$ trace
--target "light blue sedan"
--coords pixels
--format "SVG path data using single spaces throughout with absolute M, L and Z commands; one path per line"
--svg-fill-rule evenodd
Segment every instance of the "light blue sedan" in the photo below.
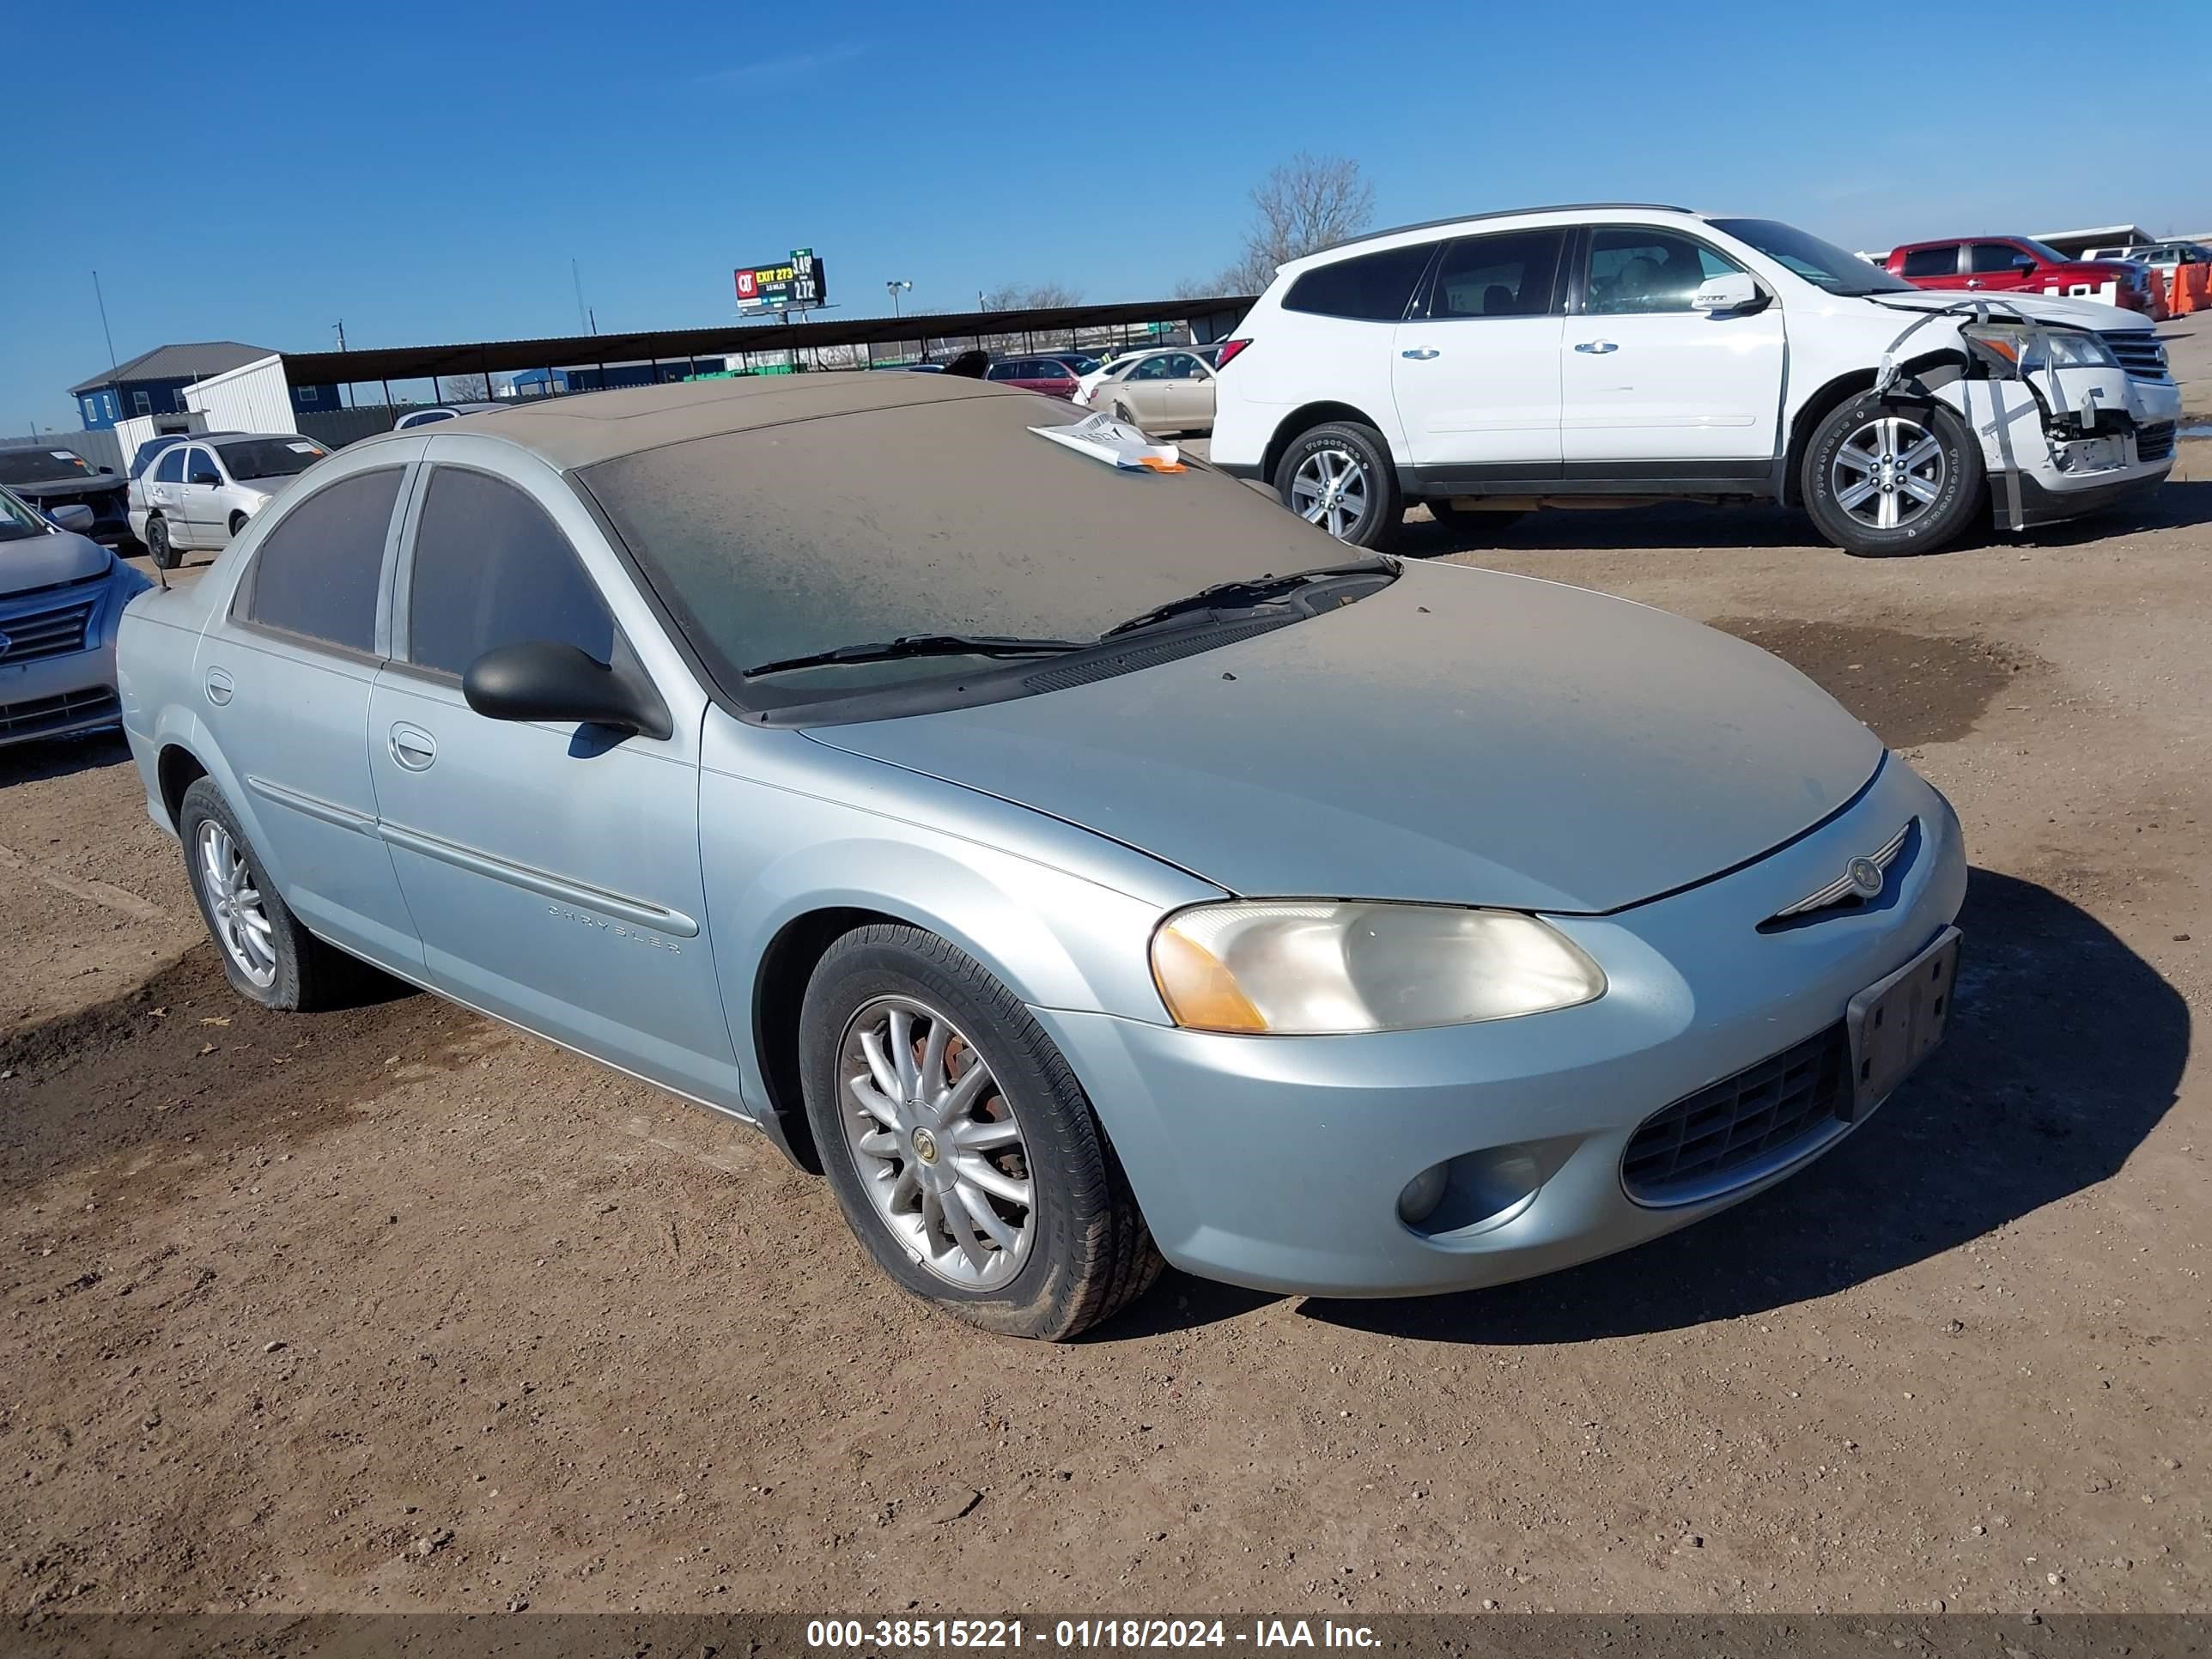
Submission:
M 868 1253 L 905 1288 L 990 1331 L 1062 1339 L 1122 1309 L 1168 1263 L 1267 1290 L 1373 1297 L 1479 1286 L 1559 1268 L 1694 1222 L 1798 1170 L 1862 1124 L 1944 1032 L 1966 865 L 1946 801 L 1820 690 L 1757 648 L 1664 613 L 1565 586 L 1494 573 L 1360 558 L 1226 476 L 1121 444 L 1066 404 L 955 376 L 824 374 L 673 386 L 554 400 L 360 442 L 315 465 L 191 587 L 134 601 L 120 639 L 123 714 L 155 822 L 180 837 L 192 886 L 238 992 L 283 1010 L 335 1003 L 366 963 L 753 1125 L 828 1182 Z
M 91 509 L 80 504 L 64 505 L 44 515 L 12 491 L 0 487 L 0 746 L 115 726 L 118 717 L 114 660 L 118 625 L 130 599 L 149 586 L 148 579 L 88 537 L 95 523 Z

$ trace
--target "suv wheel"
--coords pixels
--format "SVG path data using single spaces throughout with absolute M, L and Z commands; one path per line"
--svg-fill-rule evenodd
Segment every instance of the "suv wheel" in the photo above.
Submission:
M 1805 501 L 1816 526 L 1827 540 L 1859 556 L 1885 556 L 1936 551 L 1955 541 L 1982 507 L 1985 471 L 1979 446 L 1964 421 L 1947 405 L 1931 401 L 1880 398 L 1866 392 L 1837 408 L 1822 421 L 1807 450 L 1802 482 Z
M 849 1225 L 877 1263 L 908 1291 L 973 1325 L 1000 1334 L 1057 1341 L 1114 1315 L 1148 1288 L 1163 1265 L 1118 1163 L 1073 1071 L 1020 1000 L 982 967 L 944 939 L 908 926 L 883 924 L 860 928 L 833 945 L 815 970 L 805 994 L 799 1032 L 805 1106 L 823 1166 Z
M 1399 537 L 1404 507 L 1395 467 L 1381 434 L 1364 423 L 1329 422 L 1308 431 L 1290 446 L 1278 464 L 1273 482 L 1280 500 L 1291 510 L 1348 544 L 1384 550 Z

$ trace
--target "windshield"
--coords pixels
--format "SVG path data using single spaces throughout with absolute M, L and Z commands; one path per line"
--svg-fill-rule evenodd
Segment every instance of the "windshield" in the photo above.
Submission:
M 40 448 L 0 449 L 0 484 L 29 483 L 64 478 L 94 476 L 93 468 L 81 457 L 70 451 Z
M 1203 466 L 1173 474 L 1121 470 L 1038 435 L 1030 428 L 1068 425 L 1089 414 L 1029 397 L 983 393 L 691 440 L 587 466 L 579 474 L 691 643 L 725 689 L 739 687 L 744 669 L 854 644 L 933 633 L 1091 641 L 1124 619 L 1208 586 L 1340 562 L 1345 550 L 1246 485 Z M 953 656 L 814 667 L 744 684 L 743 702 L 792 703 L 979 672 L 977 658 Z
M 2017 237 L 2009 239 L 2019 246 L 2031 252 L 2039 261 L 2052 264 L 2066 264 L 2073 262 L 2073 257 L 2059 252 L 2046 245 L 2028 238 Z
M 10 492 L 0 489 L 0 542 L 15 541 L 46 533 L 48 523 L 41 516 Z
M 1879 293 L 1917 291 L 1913 285 L 1850 252 L 1784 222 L 1756 219 L 1716 219 L 1709 222 L 1717 229 L 1745 243 L 1807 281 L 1831 293 L 1848 296 L 1862 296 Z
M 305 439 L 260 438 L 215 446 L 234 480 L 238 481 L 284 477 L 301 471 L 327 453 L 320 446 Z

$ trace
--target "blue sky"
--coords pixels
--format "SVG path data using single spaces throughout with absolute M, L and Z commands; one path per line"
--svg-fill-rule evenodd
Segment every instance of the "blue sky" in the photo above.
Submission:
M 80 424 L 64 388 L 106 366 L 90 272 L 99 269 L 119 356 L 176 340 L 227 337 L 295 350 L 329 348 L 338 318 L 355 347 L 576 332 L 572 257 L 602 329 L 712 325 L 731 314 L 730 268 L 811 245 L 848 314 L 888 312 L 885 278 L 911 279 L 908 308 L 958 309 L 1000 283 L 1066 282 L 1092 300 L 1150 297 L 1233 256 L 1256 179 L 1297 149 L 1355 156 L 1376 186 L 1379 224 L 1551 200 L 1650 199 L 1784 218 L 1857 247 L 1928 236 L 2136 222 L 2170 232 L 2212 229 L 2212 167 L 2203 148 L 2212 91 L 2212 4 L 1753 5 L 1230 5 L 1190 9 L 853 3 L 588 6 L 563 1 L 204 7 L 108 3 L 90 14 L 71 5 L 14 8 L 0 183 L 12 208 L 0 270 L 0 434 Z

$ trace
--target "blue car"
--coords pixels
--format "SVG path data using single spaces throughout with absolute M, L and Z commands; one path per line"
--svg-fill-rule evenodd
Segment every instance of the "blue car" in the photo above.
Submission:
M 94 522 L 90 509 L 81 504 L 59 506 L 43 514 L 12 491 L 0 486 L 0 745 L 116 725 L 119 716 L 114 669 L 115 639 L 125 607 L 132 596 L 149 585 L 146 578 L 84 534 Z
M 1127 1305 L 1163 1266 L 1273 1291 L 1384 1297 L 1492 1285 L 1565 1267 L 1692 1224 L 1798 1172 L 1863 1125 L 1942 1037 L 1949 1019 L 1966 860 L 1951 807 L 1860 722 L 1795 670 L 1752 646 L 1661 611 L 1549 581 L 1357 553 L 1233 479 L 1019 391 L 955 375 L 854 374 L 620 390 L 368 439 L 314 464 L 191 586 L 136 599 L 120 641 L 125 721 L 154 822 L 173 836 L 233 987 L 277 1010 L 342 1001 L 362 963 L 538 1033 L 756 1127 L 826 1182 L 874 1262 L 916 1296 L 992 1332 L 1063 1339 Z M 840 1256 L 799 1238 L 793 1270 L 832 1273 Z

